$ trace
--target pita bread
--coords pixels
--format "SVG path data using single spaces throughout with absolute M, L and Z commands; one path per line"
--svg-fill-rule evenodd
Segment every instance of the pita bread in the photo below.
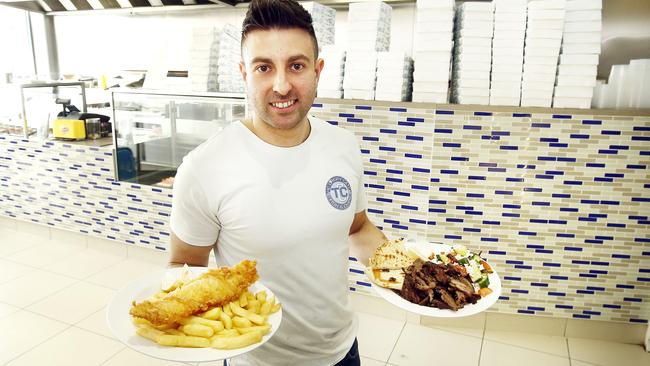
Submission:
M 408 253 L 403 243 L 403 238 L 395 240 L 387 241 L 377 248 L 372 258 L 369 259 L 368 276 L 374 283 L 382 287 L 399 290 L 401 290 L 405 275 L 403 269 L 411 265 L 414 260 Z

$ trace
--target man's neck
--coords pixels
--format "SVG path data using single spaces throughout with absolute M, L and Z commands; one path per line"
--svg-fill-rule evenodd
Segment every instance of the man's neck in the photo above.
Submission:
M 244 121 L 244 125 L 259 138 L 272 145 L 280 147 L 291 147 L 299 145 L 302 143 L 308 138 L 311 131 L 311 126 L 309 120 L 306 118 L 293 128 L 288 130 L 280 129 L 269 126 L 267 123 L 254 117 L 253 119 L 247 120 Z

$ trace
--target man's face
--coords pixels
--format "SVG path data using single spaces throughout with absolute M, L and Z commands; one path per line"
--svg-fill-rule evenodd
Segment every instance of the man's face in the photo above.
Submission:
M 258 30 L 248 33 L 242 48 L 242 61 L 239 67 L 247 87 L 247 94 L 255 110 L 255 118 L 274 128 L 288 130 L 293 128 L 306 119 L 307 114 L 314 100 L 319 76 L 323 66 L 323 59 L 315 60 L 314 44 L 308 32 L 298 28 L 286 29 Z

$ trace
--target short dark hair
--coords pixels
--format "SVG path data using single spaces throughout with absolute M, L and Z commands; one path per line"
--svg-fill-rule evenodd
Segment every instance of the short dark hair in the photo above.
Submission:
M 314 52 L 315 58 L 318 58 L 318 44 L 313 26 L 313 21 L 309 12 L 294 0 L 252 0 L 242 24 L 242 33 L 241 42 L 242 48 L 248 33 L 257 30 L 283 29 L 298 28 L 304 30 L 310 35 L 314 44 Z

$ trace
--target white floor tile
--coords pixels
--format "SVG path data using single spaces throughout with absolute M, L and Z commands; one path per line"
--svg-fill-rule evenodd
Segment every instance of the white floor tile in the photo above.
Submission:
M 644 342 L 645 332 L 648 325 L 642 324 L 603 321 L 576 319 L 569 319 L 567 325 L 565 337 L 570 338 L 584 338 L 621 343 L 640 344 Z
M 158 270 L 164 267 L 140 260 L 132 259 L 127 259 L 102 270 L 95 274 L 85 279 L 86 282 L 96 283 L 97 284 L 115 289 L 119 289 L 125 286 L 132 281 L 147 273 Z
M 10 281 L 16 278 L 35 270 L 35 268 L 21 264 L 6 260 L 0 259 L 0 283 L 5 283 Z
M 29 221 L 17 220 L 16 223 L 16 231 L 21 232 L 28 233 L 32 235 L 40 237 L 41 239 L 50 240 L 50 230 L 48 226 L 34 223 Z
M 0 327 L 0 364 L 4 364 L 58 333 L 63 331 L 68 325 L 25 311 L 19 311 L 2 318 L 2 327 Z
M 44 240 L 42 239 L 31 235 L 19 233 L 15 231 L 6 229 L 0 229 L 0 257 L 4 258 L 19 252 L 41 244 Z
M 186 366 L 186 364 L 156 359 L 137 352 L 127 347 L 124 348 L 124 349 L 114 356 L 109 359 L 106 363 L 102 364 L 102 366 L 124 366 L 128 365 L 147 366 Z M 204 365 L 208 364 L 201 364 Z
M 106 305 L 108 301 L 113 295 L 115 291 L 100 286 L 83 282 L 78 282 L 46 298 L 27 307 L 26 309 L 72 325 L 80 321 L 101 309 Z
M 650 365 L 650 353 L 645 352 L 644 348 L 640 345 L 634 345 L 587 339 L 573 338 L 568 338 L 569 352 L 571 360 L 581 361 L 601 366 L 642 365 Z
M 561 357 L 567 358 L 569 357 L 567 344 L 565 337 L 517 332 L 494 331 L 486 330 L 484 337 L 484 340 L 499 343 L 506 344 L 522 348 L 554 355 Z
M 121 343 L 104 337 L 75 327 L 71 327 L 54 337 L 39 345 L 33 349 L 7 364 L 6 366 L 31 366 L 36 365 L 59 366 L 99 366 L 114 355 L 124 347 Z
M 99 251 L 88 249 L 72 253 L 64 259 L 43 267 L 42 269 L 65 275 L 79 279 L 84 279 L 100 271 L 126 259 L 126 258 Z
M 354 293 L 350 293 L 350 300 L 353 310 L 358 312 L 362 312 L 366 314 L 370 314 L 379 316 L 383 318 L 387 318 L 405 322 L 407 319 L 407 312 L 389 303 L 379 296 L 375 296 L 358 293 L 352 292 Z
M 169 257 L 169 252 L 159 250 L 150 248 L 146 248 L 138 246 L 128 246 L 127 249 L 129 259 L 135 259 L 151 263 L 155 265 L 166 267 L 168 263 Z
M 570 362 L 568 357 L 563 357 L 513 345 L 492 341 L 484 340 L 481 351 L 480 366 L 519 366 L 523 365 L 530 366 L 570 366 Z
M 385 362 L 381 362 L 373 359 L 362 357 L 361 358 L 361 365 L 366 366 L 385 366 L 386 364 Z
M 25 307 L 50 295 L 68 286 L 77 281 L 77 280 L 67 277 L 40 270 L 34 270 L 25 275 L 6 283 L 0 284 L 0 301 L 19 307 Z
M 106 318 L 106 306 L 100 310 L 87 317 L 79 322 L 75 324 L 75 326 L 104 336 L 115 339 L 114 335 L 113 335 L 108 326 Z
M 415 366 L 428 366 L 432 365 L 441 366 L 475 366 L 478 364 L 481 342 L 480 338 L 473 337 L 444 331 L 427 327 L 407 324 L 406 325 L 387 363 L 394 365 Z M 383 336 L 380 332 L 375 334 Z
M 34 246 L 5 257 L 7 259 L 18 263 L 40 268 L 57 262 L 78 251 L 78 248 L 68 245 L 62 245 L 45 240 L 41 245 Z
M 50 231 L 51 241 L 65 244 L 76 245 L 85 248 L 87 247 L 87 235 L 80 233 L 64 230 L 51 228 Z
M 127 245 L 116 241 L 89 236 L 87 238 L 87 245 L 88 249 L 92 249 L 127 258 Z
M 12 305 L 7 304 L 3 303 L 0 302 L 0 318 L 2 318 L 20 310 L 22 310 L 21 309 Z
M 357 337 L 359 345 L 359 349 L 360 355 L 366 357 L 381 361 L 387 361 L 394 346 L 397 341 L 404 326 L 405 322 L 379 317 L 374 315 L 363 313 L 357 313 L 359 320 L 359 329 Z
M 0 216 L 0 229 L 8 229 L 15 230 L 16 226 L 16 220 L 12 218 L 3 216 Z
M 525 328 L 526 333 L 534 333 L 552 336 L 564 336 L 567 322 L 567 319 L 519 314 L 507 314 L 490 312 L 486 314 L 486 330 L 513 332 L 518 332 Z

